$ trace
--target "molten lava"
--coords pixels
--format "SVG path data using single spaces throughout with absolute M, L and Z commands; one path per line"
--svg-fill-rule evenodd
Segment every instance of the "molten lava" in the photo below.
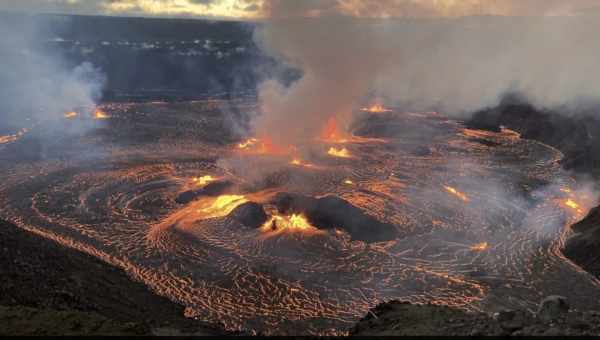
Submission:
M 352 180 L 346 179 L 345 181 L 344 179 L 344 184 L 350 185 L 354 185 L 354 182 Z
M 385 108 L 380 104 L 374 104 L 367 108 L 362 108 L 361 111 L 369 112 L 374 113 L 390 112 L 393 111 Z
M 207 184 L 216 180 L 218 180 L 217 179 L 210 175 L 204 175 L 206 176 L 199 177 L 195 177 L 192 179 L 194 183 L 195 183 L 200 186 L 203 186 Z
M 311 231 L 315 231 L 316 229 L 304 216 L 300 214 L 284 215 L 274 214 L 265 222 L 261 228 L 263 231 L 267 232 L 271 231 L 276 232 L 280 232 L 287 231 L 291 232 L 298 231 L 302 232 Z
M 93 119 L 97 120 L 106 119 L 110 118 L 110 116 L 108 115 L 103 111 L 99 109 L 96 109 L 93 115 Z
M 487 249 L 489 245 L 488 244 L 487 242 L 483 242 L 476 244 L 470 247 L 471 250 L 474 251 L 483 251 Z
M 305 162 L 298 158 L 294 158 L 290 163 L 291 165 L 307 167 L 313 167 L 313 164 Z
M 321 135 L 321 139 L 331 142 L 340 143 L 344 143 L 348 142 L 348 138 L 338 127 L 336 119 L 332 117 L 328 120 L 324 129 Z
M 584 210 L 582 209 L 581 205 L 574 200 L 570 198 L 565 201 L 564 200 L 564 205 L 575 211 L 580 214 L 583 214 Z
M 78 116 L 78 113 L 74 111 L 72 111 L 64 113 L 64 117 L 68 119 L 70 119 L 74 118 Z
M 274 144 L 272 140 L 268 137 L 264 137 L 262 138 L 251 138 L 243 142 L 238 144 L 238 148 L 247 152 L 255 154 L 262 154 L 283 155 L 288 154 L 295 149 L 291 146 L 285 147 Z
M 465 202 L 469 202 L 469 199 L 467 195 L 463 193 L 452 187 L 448 186 L 445 185 L 444 188 L 447 192 L 457 197 L 463 201 Z
M 245 141 L 238 144 L 238 148 L 242 149 L 246 149 L 253 146 L 254 145 L 258 142 L 258 139 L 254 138 L 250 138 Z
M 242 204 L 247 203 L 248 201 L 245 196 L 239 195 L 223 195 L 218 197 L 210 204 L 199 210 L 203 217 L 204 218 L 211 218 L 222 217 L 227 215 L 237 207 Z
M 30 130 L 26 129 L 28 128 L 24 128 L 20 130 L 15 134 L 11 135 L 0 136 L 0 144 L 4 144 L 13 142 L 20 138 L 21 137 Z
M 332 156 L 337 157 L 346 158 L 350 158 L 351 156 L 348 150 L 345 148 L 338 149 L 334 147 L 331 147 L 328 151 L 327 153 Z

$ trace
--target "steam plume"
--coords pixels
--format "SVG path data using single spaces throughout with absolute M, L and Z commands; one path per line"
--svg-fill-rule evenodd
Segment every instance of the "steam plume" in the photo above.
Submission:
M 519 3 L 512 1 L 500 1 L 490 4 L 480 1 L 466 1 L 454 7 L 440 1 L 274 1 L 265 1 L 264 8 L 268 20 L 254 38 L 264 51 L 303 71 L 303 77 L 288 87 L 275 80 L 264 82 L 258 91 L 262 114 L 254 124 L 259 135 L 268 135 L 280 143 L 297 144 L 319 135 L 327 120 L 333 117 L 342 125 L 347 124 L 353 109 L 369 95 L 373 93 L 407 109 L 440 111 L 454 116 L 464 116 L 476 110 L 496 105 L 506 92 L 519 92 L 540 108 L 587 104 L 599 100 L 600 78 L 597 73 L 597 58 L 600 54 L 600 42 L 595 37 L 600 25 L 593 15 L 547 16 L 557 14 L 577 14 L 572 11 L 579 7 L 553 1 L 544 2 L 526 1 Z M 460 17 L 477 13 L 537 15 L 532 17 Z M 426 17 L 430 19 L 396 18 L 399 16 Z M 373 20 L 369 17 L 388 18 L 384 20 Z
M 0 53 L 3 65 L 0 69 L 0 106 L 2 110 L 0 122 L 4 125 L 16 125 L 21 123 L 25 117 L 37 120 L 61 119 L 64 112 L 70 111 L 77 107 L 91 107 L 100 99 L 102 87 L 105 80 L 100 71 L 87 62 L 73 68 L 57 53 L 50 52 L 44 47 L 52 35 L 47 33 L 47 28 L 40 17 L 33 15 L 26 17 L 25 22 L 18 24 L 14 22 L 0 22 Z

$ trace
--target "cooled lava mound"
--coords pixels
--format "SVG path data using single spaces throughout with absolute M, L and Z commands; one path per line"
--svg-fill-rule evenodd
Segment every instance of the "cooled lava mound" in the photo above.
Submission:
M 273 202 L 277 207 L 281 213 L 287 214 L 294 213 L 304 214 L 307 217 L 311 224 L 320 229 L 328 229 L 339 228 L 345 230 L 350 235 L 353 240 L 358 240 L 368 242 L 377 242 L 393 240 L 398 236 L 396 229 L 392 224 L 380 222 L 375 218 L 367 214 L 347 201 L 335 196 L 328 196 L 321 198 L 313 198 L 297 194 L 285 193 L 278 193 L 275 197 Z

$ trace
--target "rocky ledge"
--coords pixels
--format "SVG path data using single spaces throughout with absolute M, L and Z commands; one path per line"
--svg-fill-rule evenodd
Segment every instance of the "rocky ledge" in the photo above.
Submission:
M 538 310 L 534 313 L 521 310 L 505 310 L 494 314 L 472 313 L 450 307 L 430 304 L 424 305 L 417 305 L 406 302 L 394 301 L 381 304 L 373 309 L 351 329 L 350 334 L 356 336 L 420 336 L 427 335 L 434 336 L 438 335 L 453 336 L 526 336 L 592 335 L 600 335 L 600 312 L 584 312 L 571 309 L 566 298 L 559 296 L 549 296 L 540 303 Z
M 0 335 L 218 335 L 223 334 L 217 325 L 211 325 L 183 317 L 185 308 L 151 292 L 144 284 L 134 281 L 122 270 L 111 266 L 93 257 L 65 247 L 19 228 L 11 223 L 0 220 L 0 316 Z

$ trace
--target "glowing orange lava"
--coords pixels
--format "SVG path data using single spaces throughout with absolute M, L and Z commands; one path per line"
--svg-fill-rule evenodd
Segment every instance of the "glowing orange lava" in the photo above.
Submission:
M 74 118 L 78 116 L 78 113 L 74 111 L 72 111 L 64 113 L 64 117 L 68 119 L 70 119 Z
M 482 242 L 477 244 L 476 244 L 470 247 L 471 250 L 474 251 L 482 251 L 486 250 L 489 246 L 487 242 Z
M 272 140 L 268 137 L 264 137 L 260 138 L 251 138 L 242 143 L 238 143 L 238 148 L 247 152 L 257 154 L 262 154 L 283 155 L 291 153 L 295 148 L 292 146 L 281 146 L 274 144 Z
M 245 141 L 238 144 L 238 148 L 243 149 L 245 149 L 251 147 L 257 143 L 258 141 L 258 139 L 254 138 L 250 138 Z
M 12 135 L 8 135 L 6 136 L 0 136 L 0 144 L 3 144 L 11 142 L 16 140 L 17 138 L 16 136 Z
M 445 185 L 444 188 L 446 191 L 459 198 L 463 201 L 465 202 L 469 202 L 469 199 L 467 195 L 463 193 L 452 187 L 448 186 Z
M 352 180 L 346 179 L 345 181 L 344 179 L 344 184 L 351 185 L 355 184 L 354 183 Z
M 313 167 L 313 164 L 305 162 L 298 158 L 294 158 L 290 163 L 291 165 L 307 167 Z
M 110 116 L 108 115 L 103 111 L 99 109 L 96 109 L 93 115 L 93 119 L 97 120 L 106 119 L 110 118 Z
M 309 223 L 310 222 L 301 214 L 283 215 L 275 214 L 270 217 L 263 225 L 260 229 L 266 232 L 271 231 L 277 232 L 288 231 L 292 232 L 297 231 L 313 231 L 317 229 Z
M 351 156 L 348 150 L 345 148 L 338 149 L 334 147 L 331 147 L 328 151 L 327 153 L 332 156 L 337 157 L 346 158 L 350 158 Z
M 341 132 L 338 127 L 336 119 L 332 117 L 328 120 L 322 133 L 321 138 L 326 141 L 334 142 L 339 143 L 345 143 L 349 141 L 345 133 Z
M 361 111 L 369 112 L 374 113 L 390 112 L 393 111 L 385 108 L 380 104 L 374 104 L 369 107 L 365 108 L 362 108 Z
M 4 144 L 13 142 L 20 138 L 21 137 L 30 130 L 26 129 L 28 128 L 23 128 L 15 134 L 11 135 L 0 136 L 0 144 Z
M 217 179 L 210 175 L 204 175 L 206 176 L 199 177 L 195 177 L 192 179 L 196 185 L 203 186 L 207 184 L 216 180 L 218 180 Z
M 242 204 L 248 202 L 245 196 L 241 195 L 223 195 L 218 197 L 210 204 L 206 206 L 199 210 L 203 217 L 204 218 L 211 218 L 222 217 L 227 215 L 237 207 Z
M 519 139 L 521 138 L 521 134 L 513 130 L 506 128 L 502 126 L 501 128 L 501 132 L 507 136 L 512 139 Z
M 564 205 L 575 211 L 579 214 L 583 214 L 584 212 L 584 211 L 579 203 L 578 203 L 574 200 L 570 198 L 564 201 Z

